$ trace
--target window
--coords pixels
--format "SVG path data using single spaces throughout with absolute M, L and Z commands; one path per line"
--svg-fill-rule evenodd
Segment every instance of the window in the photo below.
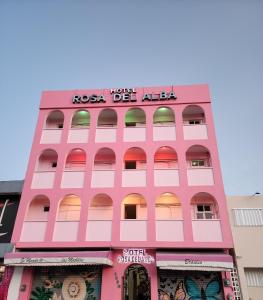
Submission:
M 125 161 L 125 169 L 136 169 L 136 161 Z
M 205 160 L 191 160 L 191 166 L 194 167 L 204 167 L 205 165 Z
M 199 219 L 212 219 L 213 217 L 212 206 L 208 204 L 198 204 L 196 207 L 196 218 Z
M 50 210 L 49 206 L 44 206 L 43 211 L 45 212 L 49 212 L 49 208 Z
M 134 204 L 126 204 L 125 207 L 125 219 L 136 219 L 136 205 Z
M 56 168 L 57 166 L 57 162 L 52 162 L 52 168 Z
M 192 125 L 201 124 L 201 120 L 189 120 L 189 124 Z
M 136 122 L 126 122 L 126 127 L 135 127 L 136 126 Z
M 247 285 L 251 287 L 263 287 L 263 269 L 257 268 L 253 269 L 245 269 L 245 274 L 247 282 Z
M 255 208 L 257 209 L 251 208 L 247 208 L 245 209 L 234 209 L 232 210 L 234 218 L 235 225 L 238 226 L 263 226 L 263 208 Z

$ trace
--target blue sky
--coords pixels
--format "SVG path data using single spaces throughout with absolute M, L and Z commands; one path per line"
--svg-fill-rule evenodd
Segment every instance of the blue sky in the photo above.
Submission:
M 263 100 L 262 92 L 263 80 L 263 1 L 259 0 L 128 0 L 95 1 L 83 0 L 0 0 L 0 95 L 1 99 L 0 120 L 1 145 L 0 150 L 0 180 L 23 179 L 26 169 L 36 123 L 41 92 L 45 90 L 54 90 L 166 85 L 174 85 L 208 83 L 210 87 L 221 164 L 226 193 L 230 195 L 252 194 L 257 191 L 263 193 L 263 141 L 262 122 Z

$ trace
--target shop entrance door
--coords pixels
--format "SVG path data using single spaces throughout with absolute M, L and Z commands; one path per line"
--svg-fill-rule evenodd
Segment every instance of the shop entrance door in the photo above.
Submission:
M 142 265 L 138 264 L 133 264 L 128 267 L 125 272 L 123 281 L 123 300 L 149 300 L 151 299 L 150 292 L 150 279 L 148 275 L 147 271 Z

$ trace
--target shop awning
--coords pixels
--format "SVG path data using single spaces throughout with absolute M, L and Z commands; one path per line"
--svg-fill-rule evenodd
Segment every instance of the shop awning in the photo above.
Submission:
M 156 252 L 156 265 L 161 269 L 180 270 L 215 271 L 225 271 L 229 270 L 233 268 L 233 259 L 230 255 L 226 254 L 202 253 L 186 253 Z
M 111 255 L 111 251 L 84 251 L 82 252 L 25 252 L 7 253 L 4 258 L 4 264 L 12 266 L 45 266 L 82 265 L 103 265 L 112 266 L 113 264 Z

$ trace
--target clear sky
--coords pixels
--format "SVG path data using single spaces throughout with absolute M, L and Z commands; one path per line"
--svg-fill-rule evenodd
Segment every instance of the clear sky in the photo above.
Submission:
M 102 1 L 74 0 L 0 0 L 0 135 L 1 139 L 0 154 L 0 180 L 24 179 L 36 123 L 41 92 L 45 90 L 54 90 L 146 86 L 175 85 L 209 83 L 225 189 L 228 195 L 263 193 L 263 117 L 263 0 L 106 0 Z

